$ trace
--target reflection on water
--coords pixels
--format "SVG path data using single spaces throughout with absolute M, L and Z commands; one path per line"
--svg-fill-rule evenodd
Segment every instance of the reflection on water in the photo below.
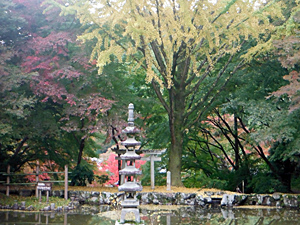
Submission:
M 234 225 L 282 225 L 286 224 L 293 225 L 300 224 L 300 214 L 298 210 L 278 209 L 219 209 L 221 208 L 206 209 L 194 207 L 185 207 L 174 210 L 159 210 L 159 205 L 155 210 L 151 209 L 141 209 L 141 217 L 145 225 L 181 225 L 185 224 L 192 225 L 207 224 L 211 225 L 215 224 Z M 76 211 L 65 213 L 43 212 L 28 212 L 6 211 L 0 211 L 0 225 L 27 224 L 38 225 L 42 224 L 69 225 L 110 225 L 115 224 L 114 220 L 101 216 L 101 212 L 111 209 L 108 207 L 93 207 L 88 209 L 82 208 Z M 112 214 L 117 213 L 116 211 L 112 211 Z

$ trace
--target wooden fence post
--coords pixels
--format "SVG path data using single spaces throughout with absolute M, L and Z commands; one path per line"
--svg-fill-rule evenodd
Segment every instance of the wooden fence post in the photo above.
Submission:
M 39 161 L 37 161 L 36 170 L 36 198 L 40 197 L 39 196 L 38 184 L 39 180 Z
M 9 192 L 10 186 L 9 188 L 10 179 L 10 175 L 9 177 L 10 171 L 10 165 L 8 165 L 7 168 L 7 180 L 6 184 L 7 182 L 6 191 L 6 195 L 9 196 Z
M 66 201 L 68 198 L 68 167 L 69 166 L 65 165 L 65 184 L 64 197 Z

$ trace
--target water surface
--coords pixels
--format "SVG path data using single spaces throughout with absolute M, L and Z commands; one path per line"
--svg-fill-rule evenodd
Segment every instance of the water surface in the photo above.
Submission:
M 231 225 L 287 225 L 285 224 L 292 225 L 300 224 L 300 213 L 298 210 L 278 209 L 244 209 L 240 208 L 226 209 L 216 208 L 206 209 L 194 207 L 184 207 L 179 209 L 165 208 L 162 209 L 158 206 L 150 209 L 144 208 L 140 209 L 140 214 L 145 225 L 179 225 L 183 224 L 190 225 L 197 225 L 201 224 L 208 225 L 218 224 Z M 64 225 L 110 225 L 115 224 L 115 218 L 119 217 L 119 212 L 108 207 L 101 207 L 84 207 L 73 212 L 64 213 L 44 212 L 29 212 L 7 211 L 0 211 L 0 225 L 27 224 L 37 225 L 41 224 Z M 113 216 L 108 219 L 105 215 L 109 214 Z

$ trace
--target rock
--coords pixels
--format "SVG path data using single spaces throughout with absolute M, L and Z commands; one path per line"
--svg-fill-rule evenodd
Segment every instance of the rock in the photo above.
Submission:
M 248 196 L 246 195 L 235 195 L 235 200 L 234 200 L 237 206 L 238 205 L 245 205 L 248 198 Z
M 204 199 L 205 203 L 209 203 L 209 205 L 212 201 L 212 198 L 210 197 L 205 197 Z
M 173 195 L 168 193 L 155 193 L 154 196 L 154 198 L 158 200 L 160 205 L 165 205 L 171 202 L 172 204 L 173 199 Z M 174 200 L 175 202 L 175 199 Z
M 89 197 L 90 199 L 91 193 L 87 191 L 79 191 L 79 195 L 80 201 L 87 202 L 88 202 Z
M 233 206 L 233 205 L 235 201 L 235 195 L 224 194 L 221 201 L 221 206 Z
M 28 211 L 32 211 L 33 210 L 33 206 L 31 205 L 27 207 L 26 210 Z
M 295 196 L 284 195 L 283 198 L 283 202 L 285 207 L 296 208 L 300 207 L 299 206 L 299 203 L 297 197 Z
M 92 192 L 91 195 L 93 197 L 99 197 L 100 196 L 100 192 Z
M 18 210 L 19 208 L 18 203 L 14 203 L 14 205 L 12 207 L 13 210 Z
M 51 211 L 55 210 L 55 203 L 51 203 L 50 205 Z
M 278 193 L 273 193 L 272 197 L 273 197 L 275 201 L 279 201 L 281 199 L 281 195 Z
M 155 205 L 159 205 L 159 203 L 160 203 L 158 199 L 153 199 L 153 204 Z
M 257 195 L 257 201 L 258 199 L 257 203 L 258 205 L 262 205 L 264 200 L 265 196 L 261 195 Z
M 281 208 L 281 205 L 279 201 L 276 202 L 276 207 L 279 208 Z
M 50 206 L 47 206 L 43 208 L 43 211 L 50 211 L 51 210 Z
M 205 200 L 202 195 L 197 195 L 195 198 L 195 205 L 204 206 L 205 206 L 206 202 L 205 204 Z
M 275 205 L 275 201 L 273 197 L 267 196 L 266 195 L 265 199 L 264 203 L 263 201 L 264 205 L 270 206 Z
M 196 196 L 196 194 L 194 193 L 190 194 L 189 194 L 183 199 L 185 200 L 190 199 L 194 199 Z
M 137 196 L 137 198 L 140 198 L 141 202 L 141 204 L 151 204 L 153 200 L 153 197 L 151 193 L 138 193 Z
M 94 197 L 90 198 L 88 202 L 92 204 L 98 204 L 99 202 L 99 198 L 97 197 Z
M 204 194 L 208 195 L 206 196 L 210 196 L 214 195 L 214 192 L 206 191 L 208 192 L 204 192 Z
M 63 208 L 61 206 L 57 207 L 57 209 L 55 211 L 59 212 L 63 211 Z
M 175 201 L 177 205 L 184 205 L 186 204 L 185 199 L 187 196 L 187 194 L 178 192 L 179 193 L 176 193 L 174 197 L 175 197 Z
M 110 196 L 111 198 L 112 194 L 108 192 L 102 192 L 103 199 L 103 203 L 106 204 L 111 204 Z

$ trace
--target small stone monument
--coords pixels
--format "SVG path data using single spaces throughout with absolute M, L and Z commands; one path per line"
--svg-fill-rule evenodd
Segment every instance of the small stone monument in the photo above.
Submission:
M 140 131 L 134 125 L 134 112 L 133 114 L 134 105 L 130 102 L 128 109 L 129 109 L 128 118 L 128 126 L 121 132 L 127 134 L 127 139 L 121 143 L 126 149 L 126 153 L 119 157 L 125 162 L 125 167 L 121 170 L 119 172 L 120 175 L 124 175 L 122 183 L 118 188 L 119 192 L 125 191 L 124 199 L 121 203 L 122 208 L 120 221 L 121 225 L 125 223 L 125 215 L 128 213 L 134 213 L 136 223 L 141 223 L 140 216 L 138 207 L 139 205 L 139 201 L 136 197 L 136 191 L 142 191 L 142 187 L 136 180 L 136 176 L 141 174 L 141 171 L 135 167 L 135 161 L 141 159 L 141 156 L 136 153 L 136 147 L 140 145 L 140 142 L 135 140 L 135 135 Z

